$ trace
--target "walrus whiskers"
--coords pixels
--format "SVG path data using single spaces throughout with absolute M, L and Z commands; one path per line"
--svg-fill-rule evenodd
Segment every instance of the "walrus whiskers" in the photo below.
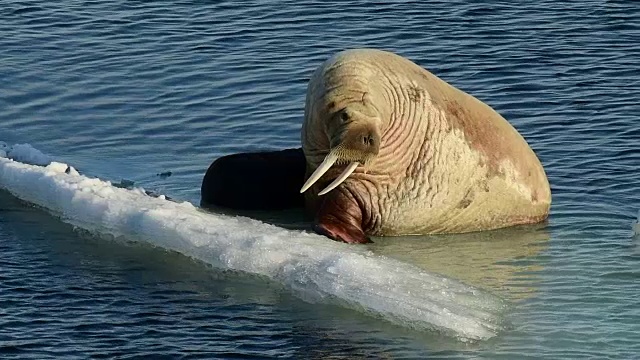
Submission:
M 344 181 L 353 173 L 359 164 L 360 163 L 353 161 L 355 162 L 351 162 L 347 168 L 330 184 L 323 190 L 318 193 L 318 195 L 324 195 L 338 186 Z

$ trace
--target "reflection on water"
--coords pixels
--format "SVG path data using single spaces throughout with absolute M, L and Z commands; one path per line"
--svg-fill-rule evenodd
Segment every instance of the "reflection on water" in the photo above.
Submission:
M 544 223 L 530 226 L 522 226 L 485 232 L 478 232 L 462 234 L 421 236 L 406 236 L 382 238 L 376 238 L 374 243 L 369 246 L 375 253 L 408 262 L 426 269 L 452 278 L 459 279 L 468 284 L 487 289 L 504 297 L 515 300 L 533 296 L 535 292 L 535 274 L 542 270 L 542 263 L 538 257 L 548 246 L 549 234 Z M 516 283 L 516 277 L 521 283 L 524 276 L 527 280 L 523 286 Z
M 433 272 L 441 274 L 487 290 L 510 300 L 518 300 L 533 296 L 535 292 L 536 274 L 543 270 L 543 262 L 539 256 L 547 249 L 550 236 L 547 222 L 537 224 L 520 226 L 483 232 L 443 235 L 380 237 L 373 238 L 373 244 L 365 245 L 374 253 L 407 262 Z M 206 210 L 215 213 L 254 218 L 267 223 L 294 230 L 311 231 L 311 221 L 300 208 L 280 211 L 246 211 L 212 207 Z

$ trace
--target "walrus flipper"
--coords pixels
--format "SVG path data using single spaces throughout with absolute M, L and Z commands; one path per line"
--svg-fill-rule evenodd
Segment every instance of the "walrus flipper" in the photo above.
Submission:
M 304 182 L 306 163 L 305 157 L 301 148 L 276 151 L 251 153 L 241 153 L 224 156 L 217 159 L 209 167 L 203 179 L 201 190 L 201 207 L 217 206 L 238 210 L 280 210 L 304 206 L 304 196 L 298 192 Z

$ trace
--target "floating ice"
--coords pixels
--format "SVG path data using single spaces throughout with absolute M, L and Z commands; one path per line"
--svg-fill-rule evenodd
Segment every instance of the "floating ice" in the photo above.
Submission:
M 2 141 L 0 141 L 0 158 L 5 157 L 7 157 L 7 152 L 9 149 L 9 147 L 7 143 Z
M 236 270 L 263 276 L 283 284 L 298 296 L 308 301 L 333 303 L 350 308 L 412 328 L 436 330 L 463 339 L 475 340 L 491 338 L 500 330 L 500 314 L 506 305 L 499 298 L 453 280 L 429 273 L 414 266 L 373 254 L 364 246 L 356 246 L 338 243 L 314 234 L 288 230 L 246 218 L 207 213 L 186 202 L 180 203 L 149 196 L 140 188 L 127 189 L 115 187 L 109 182 L 81 175 L 65 164 L 51 161 L 46 167 L 35 166 L 15 161 L 22 160 L 43 164 L 48 157 L 28 145 L 20 145 L 7 152 L 14 159 L 0 157 L 0 186 L 22 200 L 41 206 L 71 224 L 106 237 L 123 237 L 179 252 L 219 268 Z
M 4 142 L 0 145 L 1 148 L 4 143 L 5 152 L 4 156 L 0 156 L 1 157 L 7 157 L 23 163 L 35 165 L 44 166 L 49 165 L 52 161 L 51 157 L 44 154 L 38 150 L 34 148 L 29 144 L 17 144 L 10 147 Z

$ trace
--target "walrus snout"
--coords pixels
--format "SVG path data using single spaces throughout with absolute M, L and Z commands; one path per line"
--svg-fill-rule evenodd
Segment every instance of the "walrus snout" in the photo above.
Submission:
M 332 116 L 327 131 L 329 138 L 330 149 L 328 154 L 307 180 L 299 192 L 303 193 L 315 183 L 335 164 L 349 164 L 342 173 L 329 185 L 317 194 L 324 195 L 344 182 L 355 170 L 360 165 L 366 165 L 380 153 L 381 136 L 373 116 L 367 115 L 360 111 L 345 108 Z
M 363 161 L 370 157 L 378 154 L 381 140 L 381 136 L 378 129 L 380 121 L 379 114 L 365 107 L 360 103 L 355 104 L 351 103 L 340 110 L 327 117 L 326 128 L 326 133 L 329 138 L 329 144 L 332 151 L 337 151 L 343 162 L 356 161 Z
M 378 155 L 380 148 L 380 134 L 376 127 L 370 126 L 369 124 L 359 125 L 348 124 L 339 137 L 340 141 L 337 145 L 333 146 L 329 153 L 303 186 L 299 192 L 304 192 L 316 182 L 336 163 L 347 163 L 349 164 L 339 176 L 328 186 L 318 193 L 318 195 L 324 195 L 344 182 L 355 170 L 360 164 L 365 165 Z
M 364 126 L 360 127 L 356 127 L 352 129 L 345 135 L 341 146 L 345 154 L 345 158 L 352 157 L 349 160 L 359 161 L 363 163 L 378 155 L 380 148 L 380 141 L 381 143 L 379 132 L 375 129 L 369 126 Z

